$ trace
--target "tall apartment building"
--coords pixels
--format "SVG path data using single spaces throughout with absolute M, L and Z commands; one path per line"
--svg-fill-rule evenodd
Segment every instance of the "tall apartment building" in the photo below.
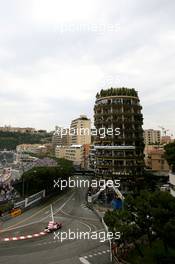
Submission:
M 97 130 L 101 128 L 110 129 L 112 128 L 114 132 L 116 128 L 120 128 L 120 135 L 113 134 L 107 135 L 102 139 L 99 134 L 95 137 L 94 148 L 96 149 L 95 172 L 98 177 L 113 178 L 127 179 L 131 179 L 136 176 L 140 176 L 143 170 L 144 164 L 144 157 L 143 152 L 144 148 L 143 129 L 142 130 L 143 119 L 140 102 L 137 92 L 133 89 L 123 88 L 113 88 L 106 90 L 101 90 L 101 92 L 96 95 L 96 100 L 94 108 L 94 124 Z
M 72 145 L 70 146 L 57 146 L 55 149 L 55 156 L 58 158 L 64 158 L 73 162 L 73 165 L 78 166 L 81 168 L 84 168 L 85 166 L 84 153 L 84 149 L 82 145 Z
M 62 143 L 61 134 L 59 130 L 61 129 L 61 128 L 57 126 L 56 125 L 55 130 L 52 136 L 52 145 L 55 150 L 55 147 L 58 145 L 62 145 Z
M 148 130 L 144 130 L 144 141 L 145 145 L 158 144 L 162 143 L 161 142 L 161 132 L 160 130 L 146 129 Z
M 84 115 L 81 115 L 79 118 L 75 119 L 71 122 L 70 130 L 71 138 L 71 143 L 74 144 L 83 145 L 87 144 L 90 145 L 91 143 L 91 120 L 86 117 L 88 116 Z
M 61 129 L 63 129 L 63 128 L 56 126 L 55 128 L 55 132 L 53 133 L 52 140 L 52 146 L 54 150 L 56 146 L 66 146 L 71 144 L 71 138 L 69 134 L 69 129 L 65 129 L 66 132 L 62 133 L 61 134 Z
M 78 166 L 81 168 L 87 168 L 88 166 L 88 162 L 89 152 L 91 140 L 91 123 L 90 119 L 88 119 L 86 115 L 82 115 L 78 118 L 72 121 L 69 129 L 65 129 L 63 133 L 60 132 L 61 128 L 60 127 L 56 127 L 56 131 L 53 136 L 52 141 L 53 148 L 55 149 L 55 156 L 58 158 L 64 158 L 73 161 L 74 166 Z

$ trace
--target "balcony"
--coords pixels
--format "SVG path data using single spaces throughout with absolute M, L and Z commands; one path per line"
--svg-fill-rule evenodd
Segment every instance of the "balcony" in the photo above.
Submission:
M 93 147 L 96 149 L 102 149 L 106 150 L 104 149 L 111 150 L 135 150 L 135 146 L 113 146 L 115 145 L 111 146 L 110 145 L 108 146 L 103 146 L 97 145 Z

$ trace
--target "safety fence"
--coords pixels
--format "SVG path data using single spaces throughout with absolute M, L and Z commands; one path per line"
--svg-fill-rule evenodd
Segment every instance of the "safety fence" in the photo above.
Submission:
M 15 203 L 14 204 L 14 208 L 19 208 L 23 209 L 28 207 L 39 201 L 45 197 L 45 190 L 43 190 L 39 192 L 30 196 L 19 202 Z

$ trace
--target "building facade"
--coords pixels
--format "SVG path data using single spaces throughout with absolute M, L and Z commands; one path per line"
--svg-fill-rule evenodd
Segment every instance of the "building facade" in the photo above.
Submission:
M 174 141 L 173 140 L 171 137 L 171 136 L 162 136 L 161 139 L 161 144 L 168 144 Z
M 165 158 L 164 156 L 165 152 L 163 148 L 153 147 L 148 150 L 147 151 L 145 157 L 145 163 L 146 167 L 150 169 L 154 172 L 156 172 L 163 175 L 168 175 L 170 167 L 169 167 L 168 163 Z
M 82 145 L 73 145 L 69 146 L 57 146 L 55 149 L 55 156 L 58 158 L 64 158 L 68 160 L 72 161 L 74 166 L 79 166 L 77 167 L 84 168 L 85 166 L 84 153 L 84 149 Z
M 69 133 L 69 129 L 68 128 L 64 129 L 61 127 L 56 126 L 55 128 L 55 132 L 53 133 L 52 140 L 52 146 L 54 150 L 56 146 L 66 146 L 71 144 L 71 137 Z M 61 131 L 62 129 L 62 133 Z
M 71 143 L 73 144 L 84 145 L 86 144 L 90 145 L 91 143 L 91 120 L 86 117 L 88 116 L 84 115 L 81 115 L 79 118 L 75 119 L 71 122 L 70 130 L 71 138 Z
M 161 141 L 161 132 L 160 130 L 146 129 L 148 130 L 144 130 L 144 141 L 145 145 L 151 145 L 155 144 L 160 145 Z
M 15 127 L 7 126 L 3 126 L 5 127 L 0 127 L 0 131 L 3 132 L 11 132 L 15 133 L 13 132 L 18 133 L 36 133 L 37 131 L 36 132 L 35 128 L 26 127 L 26 128 Z
M 131 179 L 142 174 L 144 163 L 144 157 L 143 152 L 144 148 L 143 129 L 142 130 L 143 119 L 140 102 L 137 92 L 133 89 L 121 88 L 113 88 L 106 90 L 101 90 L 101 92 L 97 94 L 94 109 L 94 124 L 97 130 L 103 128 L 113 130 L 113 134 L 109 133 L 102 139 L 98 133 L 93 144 L 96 151 L 95 168 L 96 177 L 119 178 L 124 181 L 127 179 Z M 114 132 L 118 127 L 120 134 Z
M 75 119 L 71 122 L 70 128 L 66 128 L 56 127 L 55 132 L 53 135 L 52 140 L 52 144 L 53 148 L 55 151 L 55 156 L 58 158 L 64 158 L 73 161 L 74 166 L 78 166 L 83 169 L 88 167 L 89 157 L 89 152 L 91 140 L 91 120 L 87 118 L 87 116 L 82 114 L 79 118 Z
M 50 149 L 50 144 L 20 144 L 22 145 L 18 145 L 16 148 L 16 152 L 19 153 L 27 153 L 38 154 L 38 155 L 42 154 L 46 154 Z

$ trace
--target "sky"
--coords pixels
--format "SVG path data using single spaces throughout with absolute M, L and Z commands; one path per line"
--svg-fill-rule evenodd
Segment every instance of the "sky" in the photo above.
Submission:
M 175 103 L 175 18 L 174 14 L 175 6 L 175 0 L 94 0 L 61 0 L 0 0 L 0 103 L 1 107 L 0 118 L 0 126 L 8 125 L 53 130 L 56 125 L 68 126 L 70 122 L 81 114 L 85 114 L 92 119 L 95 96 L 98 91 L 112 87 L 122 87 L 135 88 L 138 92 L 143 109 L 144 121 L 144 128 L 152 128 L 157 129 L 162 126 L 169 130 L 171 134 L 175 134 L 175 125 L 174 121 Z

